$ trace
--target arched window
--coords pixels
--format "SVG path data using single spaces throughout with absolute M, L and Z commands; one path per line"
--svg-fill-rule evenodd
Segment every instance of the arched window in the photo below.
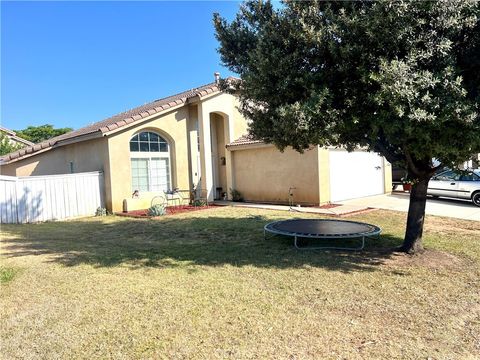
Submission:
M 132 190 L 147 191 L 157 192 L 170 190 L 171 181 L 169 164 L 170 160 L 169 146 L 167 141 L 159 135 L 153 132 L 141 132 L 133 136 L 130 141 L 131 164 L 132 184 Z
M 135 152 L 168 152 L 168 144 L 166 140 L 159 135 L 153 132 L 142 132 L 133 136 L 130 141 L 130 151 Z

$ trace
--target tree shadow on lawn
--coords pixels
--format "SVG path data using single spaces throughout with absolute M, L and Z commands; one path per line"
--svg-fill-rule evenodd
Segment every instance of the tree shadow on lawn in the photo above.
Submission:
M 227 265 L 282 268 L 320 267 L 335 271 L 373 271 L 382 263 L 394 254 L 392 249 L 400 245 L 402 239 L 391 234 L 384 234 L 378 239 L 367 239 L 365 249 L 359 252 L 341 251 L 323 251 L 319 250 L 301 251 L 294 249 L 292 237 L 271 237 L 264 239 L 263 226 L 271 220 L 261 216 L 241 218 L 214 217 L 191 217 L 187 218 L 141 219 L 129 219 L 113 222 L 98 220 L 59 222 L 39 224 L 5 226 L 3 231 L 12 238 L 3 239 L 3 256 L 16 257 L 35 255 L 50 255 L 47 261 L 56 262 L 68 266 L 87 264 L 100 267 L 110 267 L 127 264 L 131 269 L 149 267 L 165 268 L 174 267 L 188 267 L 193 265 L 214 266 Z M 358 240 L 344 241 L 341 245 L 358 245 Z M 333 243 L 338 246 L 339 242 Z

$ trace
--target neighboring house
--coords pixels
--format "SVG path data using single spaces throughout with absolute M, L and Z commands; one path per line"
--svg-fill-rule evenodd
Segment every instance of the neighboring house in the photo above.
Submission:
M 16 135 L 17 134 L 13 131 L 4 127 L 0 126 L 0 133 L 4 134 L 9 140 L 10 144 L 14 146 L 19 146 L 23 147 L 28 146 L 32 146 L 35 144 L 31 142 Z
M 238 97 L 220 91 L 217 77 L 215 82 L 149 103 L 99 122 L 4 156 L 0 170 L 3 175 L 24 176 L 96 171 L 104 171 L 104 189 L 107 208 L 111 211 L 122 211 L 125 202 L 129 211 L 148 207 L 153 196 L 174 188 L 185 190 L 204 189 L 209 199 L 220 198 L 231 189 L 238 189 L 247 201 L 260 201 L 282 203 L 288 202 L 290 189 L 296 203 L 317 205 L 349 198 L 383 193 L 391 190 L 391 171 L 388 163 L 378 155 L 361 151 L 350 153 L 344 151 L 314 147 L 301 155 L 290 148 L 282 153 L 273 146 L 250 140 L 246 136 L 249 122 L 238 112 Z M 132 192 L 139 189 L 140 199 L 132 199 Z
M 480 154 L 474 154 L 471 159 L 463 163 L 460 167 L 460 168 L 465 169 L 479 169 L 480 167 Z

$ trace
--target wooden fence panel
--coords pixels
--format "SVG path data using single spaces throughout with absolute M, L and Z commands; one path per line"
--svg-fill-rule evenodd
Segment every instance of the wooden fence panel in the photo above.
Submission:
M 104 207 L 104 192 L 103 174 L 98 172 L 72 174 L 22 177 L 0 176 L 0 217 L 1 223 L 23 223 L 65 219 L 75 217 L 94 215 L 97 207 Z

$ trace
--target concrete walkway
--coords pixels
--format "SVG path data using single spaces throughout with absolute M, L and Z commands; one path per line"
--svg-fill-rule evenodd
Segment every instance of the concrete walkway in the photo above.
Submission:
M 390 195 L 380 195 L 343 201 L 339 206 L 327 209 L 312 207 L 293 207 L 292 210 L 301 213 L 313 213 L 325 215 L 342 216 L 366 210 L 370 208 L 392 210 L 404 212 L 408 212 L 409 200 L 409 193 L 395 193 Z M 431 215 L 449 217 L 470 220 L 480 221 L 480 208 L 467 201 L 451 199 L 439 199 L 427 198 L 426 214 Z M 263 204 L 253 203 L 245 203 L 226 201 L 215 201 L 215 204 L 227 206 L 252 208 L 285 211 L 289 211 L 290 207 L 286 205 Z
M 314 207 L 293 207 L 291 211 L 302 213 L 313 213 L 325 215 L 343 216 L 360 211 L 366 210 L 369 208 L 365 205 L 343 204 L 338 206 L 327 209 L 320 208 Z M 252 208 L 274 210 L 286 211 L 290 211 L 290 207 L 286 205 L 263 204 L 253 203 L 246 203 L 226 201 L 215 201 L 215 204 L 220 205 L 237 207 Z
M 426 208 L 426 214 L 432 215 L 449 217 L 463 219 L 480 221 L 480 207 L 475 206 L 472 202 L 453 199 L 436 198 L 438 199 L 428 198 Z M 391 195 L 380 195 L 356 199 L 341 202 L 346 206 L 361 206 L 380 209 L 385 209 L 406 212 L 408 211 L 409 201 L 409 193 L 394 193 Z

